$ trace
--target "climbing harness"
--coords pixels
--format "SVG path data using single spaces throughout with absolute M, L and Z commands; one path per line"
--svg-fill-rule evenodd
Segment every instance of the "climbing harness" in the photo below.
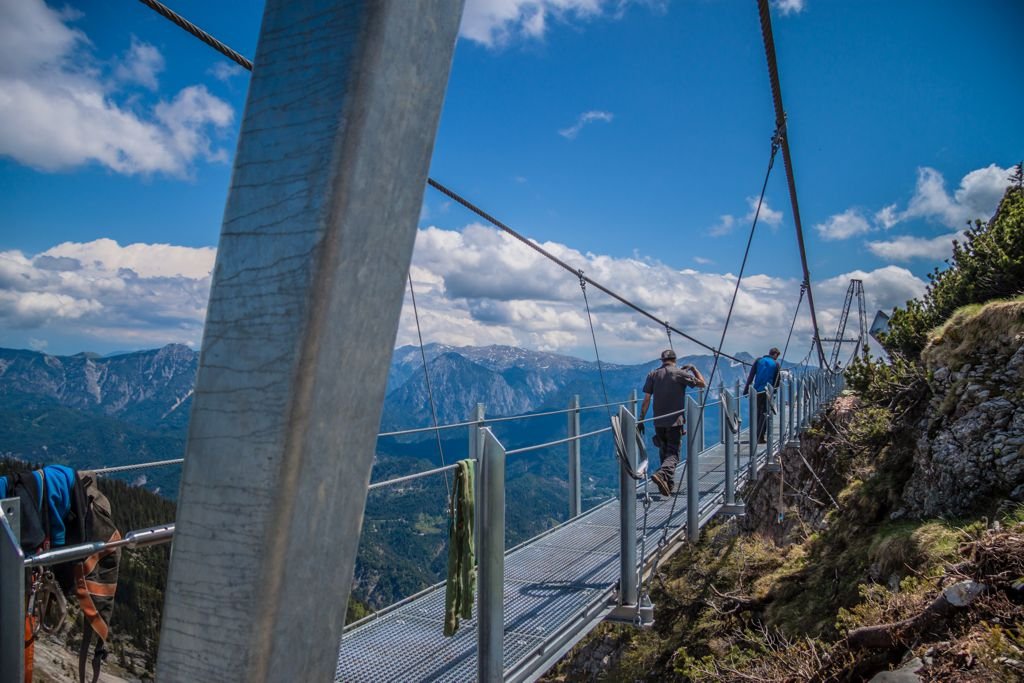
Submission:
M 32 638 L 35 639 L 40 631 L 51 635 L 58 632 L 64 624 L 67 614 L 67 604 L 64 593 L 50 568 L 40 568 L 33 571 L 31 590 L 26 612 L 34 616 Z
M 419 344 L 419 348 L 422 362 L 425 382 L 435 435 L 437 449 L 442 467 L 446 466 L 433 392 L 428 370 L 416 301 L 410 269 L 408 280 Z M 448 496 L 451 500 L 452 493 L 447 470 L 443 475 Z

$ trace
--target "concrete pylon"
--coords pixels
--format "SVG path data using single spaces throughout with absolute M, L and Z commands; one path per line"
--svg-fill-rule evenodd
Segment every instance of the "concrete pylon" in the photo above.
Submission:
M 214 272 L 187 444 L 157 666 L 158 680 L 208 682 L 329 681 L 334 675 L 386 383 L 429 164 L 461 14 L 462 0 L 267 0 L 241 131 Z

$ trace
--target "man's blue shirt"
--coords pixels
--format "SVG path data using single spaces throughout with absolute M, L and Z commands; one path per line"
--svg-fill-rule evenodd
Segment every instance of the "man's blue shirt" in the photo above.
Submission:
M 763 391 L 769 384 L 774 385 L 780 369 L 779 363 L 770 356 L 766 355 L 761 357 L 756 361 L 752 370 L 753 378 L 752 384 L 755 390 L 759 392 Z

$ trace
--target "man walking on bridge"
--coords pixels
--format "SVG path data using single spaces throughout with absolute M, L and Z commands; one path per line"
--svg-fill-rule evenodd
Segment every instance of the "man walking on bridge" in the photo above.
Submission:
M 676 353 L 669 348 L 661 353 L 662 365 L 648 374 L 643 389 L 645 395 L 640 412 L 640 420 L 644 420 L 653 395 L 655 433 L 654 442 L 659 450 L 661 465 L 651 478 L 663 496 L 670 495 L 674 487 L 674 475 L 678 464 L 684 425 L 685 387 L 706 387 L 706 381 L 694 365 L 676 366 Z M 643 433 L 643 422 L 639 422 L 639 430 Z
M 770 384 L 773 390 L 778 386 L 780 378 L 780 364 L 778 359 L 781 354 L 778 348 L 772 347 L 767 354 L 756 360 L 752 366 L 746 382 L 743 394 L 746 396 L 752 383 L 757 394 L 758 430 L 757 429 L 758 443 L 765 443 L 767 426 L 768 410 L 767 397 L 764 390 Z

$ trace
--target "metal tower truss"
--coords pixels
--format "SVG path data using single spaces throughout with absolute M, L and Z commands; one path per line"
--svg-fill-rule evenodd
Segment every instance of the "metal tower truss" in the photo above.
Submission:
M 866 318 L 866 308 L 863 284 L 861 279 L 851 279 L 847 291 L 836 334 L 834 338 L 823 338 L 821 342 L 832 342 L 833 344 L 829 367 L 835 369 L 839 360 L 843 344 L 850 343 L 856 344 L 851 359 L 860 352 L 861 346 L 865 341 L 865 336 L 868 330 Z M 857 301 L 859 329 L 856 337 L 845 338 L 849 317 L 854 299 Z

